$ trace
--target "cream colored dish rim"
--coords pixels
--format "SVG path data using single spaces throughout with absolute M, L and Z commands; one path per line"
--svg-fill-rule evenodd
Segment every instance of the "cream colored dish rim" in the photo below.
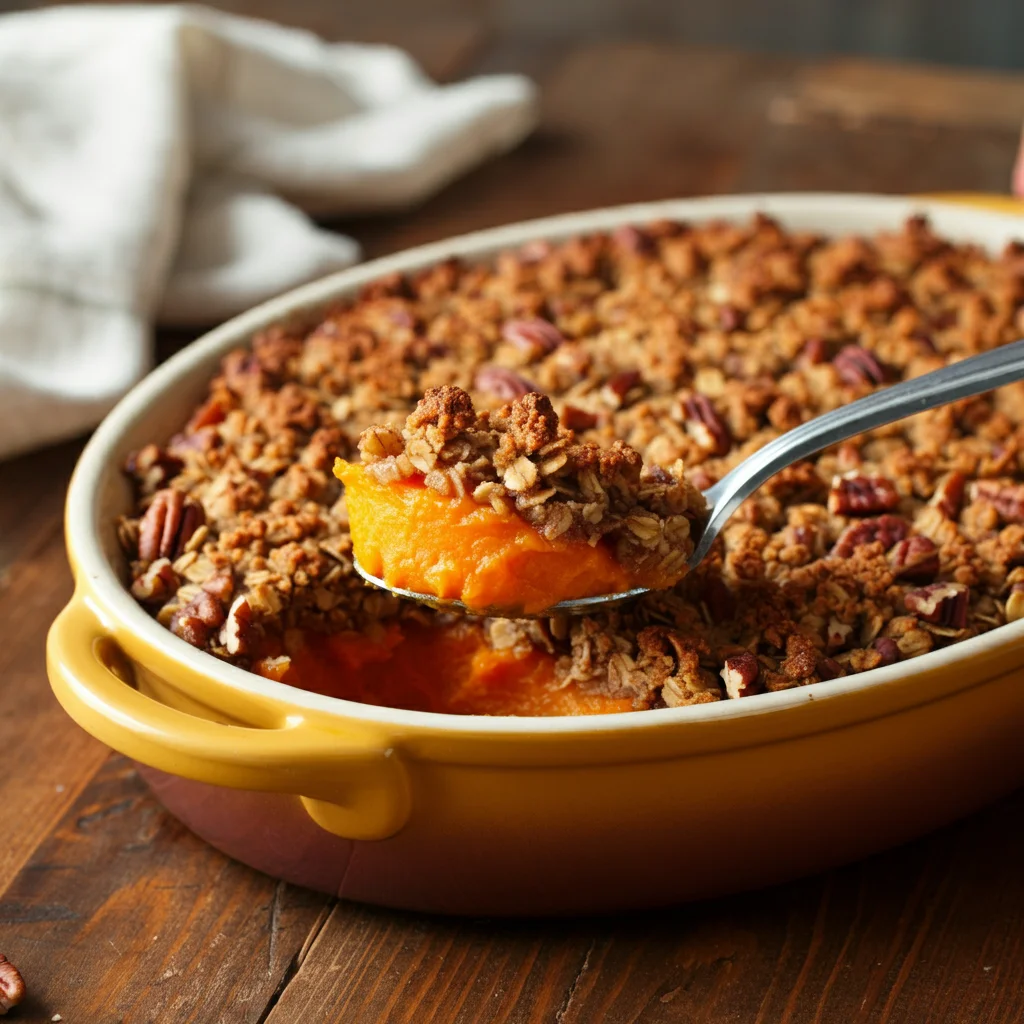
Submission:
M 1014 237 L 1024 237 L 1024 221 L 1016 217 L 932 201 L 873 195 L 830 193 L 781 193 L 740 195 L 651 202 L 538 219 L 459 236 L 378 259 L 338 273 L 268 301 L 216 328 L 162 364 L 130 391 L 106 417 L 85 448 L 71 481 L 66 504 L 66 535 L 79 572 L 90 579 L 90 603 L 103 621 L 111 618 L 182 666 L 242 691 L 303 708 L 414 731 L 419 727 L 496 735 L 620 732 L 779 713 L 814 701 L 831 700 L 968 662 L 1024 642 L 1024 620 L 906 662 L 786 691 L 690 707 L 583 717 L 513 717 L 462 716 L 379 707 L 319 695 L 269 680 L 199 652 L 160 626 L 135 603 L 104 555 L 100 536 L 113 525 L 102 520 L 99 487 L 113 460 L 120 457 L 135 425 L 154 404 L 167 402 L 169 393 L 193 380 L 203 365 L 216 355 L 248 341 L 260 328 L 346 297 L 380 275 L 424 267 L 451 256 L 482 258 L 537 238 L 553 239 L 665 218 L 699 220 L 714 218 L 743 219 L 759 211 L 778 217 L 787 228 L 838 234 L 894 229 L 910 214 L 928 214 L 939 234 L 995 249 Z M 965 673 L 965 686 L 979 681 Z

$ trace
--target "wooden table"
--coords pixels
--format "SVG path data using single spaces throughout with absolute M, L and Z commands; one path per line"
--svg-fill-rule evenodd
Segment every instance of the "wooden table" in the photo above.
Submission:
M 436 919 L 343 903 L 282 884 L 230 861 L 189 834 L 155 804 L 128 763 L 78 730 L 53 701 L 44 674 L 44 631 L 72 590 L 61 538 L 61 503 L 79 442 L 0 465 L 0 903 L 0 948 L 24 973 L 31 996 L 14 1016 L 23 1021 L 134 1022 L 508 1022 L 559 1024 L 694 1022 L 1017 1022 L 1024 1012 L 1024 794 L 928 839 L 834 872 L 769 891 L 652 914 L 599 920 L 521 923 Z M 412 214 L 345 224 L 374 255 L 445 235 L 525 217 L 628 201 L 713 192 L 785 189 L 919 191 L 1006 189 L 1024 106 L 1024 78 L 844 62 L 826 63 L 615 42 L 522 49 L 458 20 L 406 28 L 395 36 L 442 79 L 482 70 L 524 69 L 543 86 L 543 126 L 520 150 L 477 171 Z M 318 29 L 316 5 L 306 4 L 294 17 Z M 163 338 L 165 352 L 183 339 Z

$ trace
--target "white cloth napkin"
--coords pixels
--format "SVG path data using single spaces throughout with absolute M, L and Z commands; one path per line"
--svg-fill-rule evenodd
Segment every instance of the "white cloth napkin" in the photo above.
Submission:
M 356 241 L 318 229 L 307 216 L 391 209 L 420 201 L 482 159 L 515 145 L 534 126 L 535 106 L 532 84 L 518 76 L 489 76 L 439 88 L 402 52 L 388 47 L 326 43 L 311 34 L 193 6 L 53 8 L 0 17 L 0 457 L 81 432 L 94 424 L 152 364 L 152 322 L 185 325 L 216 322 L 268 296 L 359 260 Z

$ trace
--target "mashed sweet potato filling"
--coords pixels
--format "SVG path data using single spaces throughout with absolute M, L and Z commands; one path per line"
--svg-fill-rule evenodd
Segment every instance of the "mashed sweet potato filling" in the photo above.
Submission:
M 253 668 L 260 674 L 313 692 L 374 705 L 438 713 L 535 716 L 602 714 L 632 710 L 631 699 L 585 692 L 576 684 L 563 685 L 555 678 L 555 656 L 535 649 L 519 655 L 510 649 L 497 651 L 486 644 L 480 626 L 465 621 L 443 626 L 406 622 L 381 626 L 371 634 L 350 632 L 334 634 L 304 633 L 297 648 L 292 644 L 287 660 L 274 657 L 282 651 L 269 645 Z
M 618 563 L 606 542 L 549 540 L 513 512 L 502 514 L 467 497 L 448 498 L 425 486 L 421 475 L 387 484 L 380 483 L 362 465 L 339 462 L 335 472 L 344 483 L 354 553 L 364 569 L 390 586 L 462 601 L 471 609 L 501 609 L 511 613 L 536 614 L 563 600 L 625 591 L 635 587 L 670 587 L 676 579 L 654 569 L 631 572 Z

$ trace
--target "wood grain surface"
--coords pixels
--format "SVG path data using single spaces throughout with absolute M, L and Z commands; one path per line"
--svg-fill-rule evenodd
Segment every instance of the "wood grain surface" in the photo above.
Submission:
M 156 804 L 127 762 L 109 754 L 70 722 L 50 696 L 42 661 L 46 628 L 72 590 L 61 538 L 61 504 L 79 442 L 0 465 L 0 938 L 0 950 L 22 969 L 31 996 L 11 1020 L 86 1022 L 314 1022 L 440 1024 L 618 1024 L 684 1022 L 943 1022 L 1020 1022 L 1024 1017 L 1024 807 L 1021 795 L 923 841 L 818 878 L 730 899 L 624 918 L 515 923 L 427 918 L 341 903 L 282 884 L 230 861 L 189 834 Z M 1024 77 L 986 76 L 966 84 L 962 73 L 818 62 L 644 43 L 522 46 L 453 4 L 448 22 L 361 27 L 363 38 L 390 39 L 412 48 L 434 74 L 448 79 L 476 71 L 527 70 L 542 86 L 543 125 L 518 151 L 479 169 L 414 212 L 337 225 L 360 239 L 370 255 L 500 222 L 598 205 L 700 193 L 784 189 L 908 192 L 957 189 L 1006 191 L 1024 105 Z M 289 7 L 267 0 L 262 7 L 239 2 L 234 9 L 280 17 L 337 36 L 355 33 L 324 5 L 305 0 Z M 160 338 L 161 355 L 188 340 L 180 334 Z M 929 89 L 927 101 L 907 95 L 911 86 Z

